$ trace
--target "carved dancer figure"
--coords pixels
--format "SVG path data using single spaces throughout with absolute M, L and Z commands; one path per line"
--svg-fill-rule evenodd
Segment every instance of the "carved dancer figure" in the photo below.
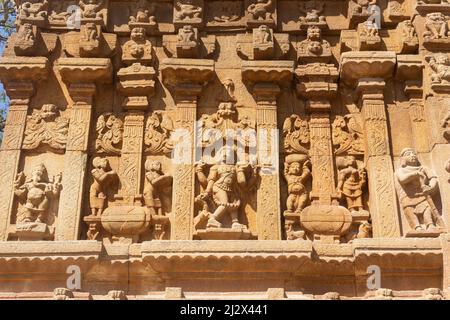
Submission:
M 93 159 L 93 165 L 94 169 L 91 171 L 94 180 L 90 188 L 90 202 L 91 214 L 94 216 L 101 216 L 106 206 L 106 201 L 107 197 L 106 193 L 111 184 L 115 182 L 118 177 L 117 173 L 111 169 L 108 159 L 104 158 L 97 157 Z
M 286 158 L 284 172 L 284 176 L 286 180 L 288 188 L 288 197 L 286 202 L 287 212 L 290 213 L 300 213 L 306 206 L 309 200 L 309 196 L 305 185 L 311 176 L 310 162 L 305 155 L 291 155 Z
M 338 178 L 338 184 L 337 189 L 339 197 L 346 199 L 347 207 L 351 212 L 355 212 L 363 210 L 363 205 L 362 200 L 363 192 L 362 190 L 367 180 L 366 176 L 366 172 L 364 168 L 358 168 L 358 165 L 354 156 L 348 156 L 346 157 L 338 158 L 337 162 L 337 166 L 339 171 Z
M 248 182 L 245 172 L 250 164 L 237 165 L 228 163 L 227 160 L 230 156 L 231 148 L 223 147 L 220 152 L 221 159 L 219 164 L 213 165 L 210 169 L 208 177 L 205 174 L 205 164 L 201 163 L 197 166 L 196 171 L 199 182 L 205 190 L 198 198 L 206 202 L 211 198 L 216 208 L 210 217 L 207 224 L 207 228 L 219 228 L 223 227 L 223 216 L 228 215 L 231 219 L 233 229 L 241 229 L 246 227 L 239 222 L 239 210 L 241 203 L 240 190 L 248 187 L 251 183 L 251 178 Z
M 432 39 L 440 39 L 447 38 L 448 34 L 447 18 L 444 14 L 439 12 L 429 13 L 426 16 L 425 24 L 427 31 L 424 32 L 424 37 Z
M 27 18 L 32 18 L 45 19 L 47 16 L 48 4 L 49 4 L 48 0 L 44 0 L 41 4 L 41 2 L 36 3 L 28 2 L 24 2 L 19 8 L 19 17 L 20 19 Z
M 103 13 L 99 12 L 103 4 L 103 0 L 79 0 L 79 5 L 82 10 L 82 18 L 86 18 L 95 19 L 93 18 L 99 19 L 103 19 Z
M 175 5 L 177 9 L 175 16 L 177 20 L 193 19 L 197 19 L 201 17 L 200 16 L 203 10 L 203 8 L 199 6 L 193 4 L 194 0 L 185 0 L 181 2 L 177 1 Z
M 51 200 L 59 196 L 62 187 L 61 183 L 62 177 L 61 173 L 49 180 L 46 167 L 42 164 L 35 166 L 32 172 L 30 180 L 26 180 L 25 174 L 22 172 L 18 174 L 14 183 L 14 192 L 19 201 L 24 202 L 22 216 L 17 218 L 19 222 L 31 222 L 46 223 L 46 221 Z
M 443 226 L 443 221 L 439 214 L 433 201 L 432 196 L 438 189 L 438 181 L 436 175 L 428 168 L 421 165 L 414 150 L 410 148 L 405 148 L 401 154 L 401 167 L 395 171 L 397 192 L 406 217 L 411 228 L 416 231 L 433 230 L 438 226 Z
M 162 170 L 162 166 L 161 162 L 157 161 L 147 160 L 145 163 L 145 168 L 146 172 L 145 176 L 148 183 L 144 189 L 144 197 L 146 206 L 149 207 L 156 208 L 157 206 L 156 199 L 159 199 L 161 203 L 162 212 L 158 213 L 161 215 L 169 213 L 171 211 L 172 203 L 172 184 L 173 180 L 172 176 L 164 174 Z
M 31 24 L 27 23 L 24 23 L 19 29 L 18 35 L 18 39 L 23 42 L 27 42 L 34 43 L 35 39 L 35 37 L 33 31 L 33 27 Z
M 272 0 L 258 0 L 254 3 L 250 4 L 247 10 L 252 16 L 254 21 L 255 20 L 268 20 L 272 18 L 272 13 L 270 12 L 273 2 Z

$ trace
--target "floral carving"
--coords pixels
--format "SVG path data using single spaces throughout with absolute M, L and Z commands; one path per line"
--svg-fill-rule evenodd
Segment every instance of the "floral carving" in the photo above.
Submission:
M 425 23 L 426 30 L 423 35 L 425 41 L 441 39 L 448 39 L 448 18 L 443 13 L 437 12 L 432 13 L 427 13 Z
M 20 20 L 24 20 L 28 21 L 33 20 L 45 20 L 47 17 L 47 12 L 49 3 L 48 0 L 44 0 L 41 2 L 32 2 L 28 1 L 21 4 L 18 11 L 19 13 L 18 15 Z
M 147 0 L 139 0 L 136 4 L 132 11 L 132 15 L 130 17 L 130 22 L 135 23 L 156 24 L 156 21 L 155 14 L 157 6 L 155 2 Z
M 57 106 L 50 104 L 46 104 L 39 110 L 34 112 L 31 116 L 27 117 L 27 122 L 25 130 L 25 135 L 22 147 L 29 150 L 35 149 L 43 145 L 47 145 L 51 148 L 57 151 L 62 151 L 66 148 L 69 125 L 69 120 L 60 116 L 59 111 Z
M 107 114 L 100 115 L 98 119 L 96 128 L 97 136 L 95 144 L 95 148 L 98 153 L 103 153 L 120 154 L 122 148 L 123 134 L 123 121 L 115 115 L 110 113 L 105 113 Z
M 332 138 L 334 147 L 336 147 L 335 154 L 340 155 L 347 154 L 351 154 L 355 155 L 360 154 L 364 154 L 364 138 L 362 126 L 359 119 L 356 115 L 347 115 L 345 116 L 336 116 L 336 117 L 332 125 L 333 134 Z
M 148 118 L 146 123 L 144 139 L 144 143 L 147 147 L 145 151 L 151 154 L 165 154 L 170 152 L 173 148 L 173 143 L 170 138 L 171 134 L 174 129 L 173 121 L 168 115 L 160 111 L 154 111 Z
M 309 124 L 307 120 L 303 119 L 299 116 L 294 114 L 285 120 L 283 127 L 284 147 L 285 151 L 289 153 L 296 153 L 307 154 L 309 153 L 310 137 Z

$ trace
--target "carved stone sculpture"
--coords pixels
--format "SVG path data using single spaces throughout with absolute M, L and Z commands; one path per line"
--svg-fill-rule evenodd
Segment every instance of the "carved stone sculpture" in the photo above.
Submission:
M 247 25 L 256 27 L 261 24 L 272 25 L 274 24 L 274 0 L 250 0 L 252 1 L 247 1 L 248 5 L 246 10 L 248 17 Z
M 123 140 L 123 121 L 119 118 L 113 114 L 107 113 L 99 116 L 96 127 L 97 137 L 95 143 L 95 148 L 97 152 L 102 153 L 120 154 L 121 150 L 121 144 Z
M 295 213 L 299 214 L 306 206 L 309 200 L 309 195 L 306 186 L 307 181 L 310 179 L 311 175 L 311 168 L 310 170 L 311 163 L 305 155 L 297 155 L 293 154 L 286 157 L 285 161 L 284 176 L 286 180 L 288 189 L 288 196 L 286 206 L 288 213 Z
M 55 151 L 59 152 L 63 152 L 66 146 L 69 128 L 69 119 L 59 116 L 59 111 L 57 106 L 50 104 L 45 104 L 40 110 L 36 111 L 30 116 L 29 116 L 25 131 L 25 134 L 22 147 L 28 150 L 33 150 L 43 145 L 47 145 Z
M 82 18 L 95 19 L 103 19 L 103 13 L 101 12 L 100 11 L 103 5 L 103 0 L 79 0 L 79 5 L 82 11 L 81 14 L 82 14 Z
M 443 134 L 444 138 L 450 141 L 450 110 L 444 117 L 441 123 L 441 127 L 443 128 Z
M 18 34 L 17 38 L 14 44 L 14 49 L 17 55 L 30 55 L 34 53 L 36 49 L 37 42 L 38 29 L 29 23 L 25 23 L 19 27 Z
M 423 35 L 424 37 L 424 41 L 436 40 L 443 39 L 448 39 L 448 18 L 442 13 L 436 12 L 426 14 L 425 26 L 427 31 L 425 31 Z
M 143 64 L 149 64 L 152 60 L 152 45 L 149 40 L 146 39 L 146 32 L 144 28 L 136 27 L 131 30 L 130 40 L 125 43 L 122 50 L 122 60 L 125 64 L 130 65 L 137 62 L 141 62 Z
M 313 1 L 298 2 L 298 6 L 299 10 L 303 15 L 299 17 L 300 21 L 301 27 L 313 25 L 317 26 L 319 25 L 326 26 L 325 16 L 321 15 L 323 13 L 325 4 L 325 2 L 312 0 Z
M 336 148 L 335 153 L 337 155 L 347 154 L 351 154 L 355 155 L 364 153 L 364 139 L 363 130 L 359 119 L 354 115 L 348 115 L 344 116 L 337 116 L 332 124 L 332 134 L 333 144 Z
M 155 2 L 152 2 L 148 0 L 139 0 L 136 4 L 132 11 L 132 15 L 130 16 L 130 20 L 133 24 L 134 23 L 155 24 L 156 22 L 155 14 L 157 6 Z
M 93 177 L 93 181 L 90 188 L 90 200 L 91 216 L 102 216 L 103 211 L 107 204 L 107 193 L 109 188 L 117 181 L 118 177 L 116 172 L 111 169 L 108 159 L 104 158 L 97 157 L 92 160 L 93 168 L 91 172 Z
M 331 48 L 329 42 L 323 39 L 322 38 L 322 31 L 318 26 L 314 25 L 307 28 L 307 38 L 299 43 L 298 48 L 298 57 L 300 62 L 328 62 L 331 58 Z
M 358 46 L 360 50 L 375 50 L 379 48 L 381 44 L 381 37 L 379 36 L 378 29 L 376 25 L 370 21 L 358 24 L 357 31 Z
M 156 215 L 167 215 L 171 212 L 172 204 L 172 184 L 173 180 L 172 176 L 163 173 L 161 162 L 157 161 L 147 160 L 145 163 L 145 168 L 146 172 L 145 175 L 147 183 L 144 189 L 144 198 L 146 206 L 154 209 Z
M 404 53 L 413 53 L 417 50 L 419 43 L 416 31 L 414 26 L 410 20 L 406 20 L 401 22 L 397 25 L 397 37 L 399 44 L 399 52 Z
M 346 205 L 350 212 L 359 211 L 363 211 L 363 204 L 362 200 L 363 196 L 363 189 L 366 183 L 366 172 L 364 168 L 359 168 L 356 160 L 354 156 L 340 157 L 337 162 L 338 174 L 338 184 L 337 189 L 339 197 L 345 200 Z
M 196 57 L 198 54 L 199 47 L 198 30 L 190 25 L 186 25 L 178 30 L 178 36 L 176 45 L 177 53 L 177 57 Z
M 171 134 L 174 129 L 173 121 L 168 115 L 164 113 L 159 111 L 154 111 L 148 118 L 146 124 L 144 139 L 144 143 L 147 147 L 146 151 L 153 155 L 160 154 L 166 154 L 170 152 L 173 148 L 173 144 L 171 140 Z
M 46 167 L 42 164 L 33 167 L 29 180 L 22 171 L 18 174 L 14 183 L 14 193 L 21 205 L 18 212 L 15 232 L 19 240 L 37 240 L 50 239 L 53 235 L 54 231 L 49 229 L 48 224 L 50 206 L 59 199 L 60 192 L 62 188 L 61 182 L 62 178 L 61 173 L 49 179 Z
M 401 205 L 410 227 L 414 232 L 414 234 L 426 234 L 427 230 L 429 232 L 439 233 L 439 229 L 443 226 L 443 221 L 433 199 L 433 195 L 438 191 L 438 181 L 436 175 L 427 167 L 421 165 L 414 150 L 410 148 L 406 148 L 401 153 L 401 159 L 400 168 L 396 170 L 395 174 L 396 178 L 396 186 Z

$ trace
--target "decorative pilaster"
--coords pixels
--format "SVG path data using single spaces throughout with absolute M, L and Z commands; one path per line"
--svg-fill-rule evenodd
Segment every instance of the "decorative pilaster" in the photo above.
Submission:
M 189 150 L 182 150 L 189 155 L 183 155 L 182 159 L 172 159 L 174 165 L 173 184 L 173 195 L 171 225 L 171 240 L 193 240 L 193 233 L 194 197 L 195 175 L 194 164 L 196 145 L 196 137 L 197 103 L 203 87 L 212 79 L 214 68 L 214 61 L 203 59 L 184 59 L 172 58 L 163 60 L 161 69 L 164 84 L 169 87 L 173 94 L 178 112 L 179 125 L 178 130 L 187 136 L 177 138 L 186 140 Z M 176 151 L 173 155 L 177 156 Z
M 258 140 L 258 160 L 261 168 L 260 173 L 260 181 L 257 193 L 257 214 L 258 236 L 259 240 L 281 240 L 280 184 L 279 165 L 279 145 L 277 129 L 278 128 L 277 117 L 277 98 L 281 91 L 280 86 L 290 82 L 293 74 L 293 61 L 242 61 L 242 74 L 244 82 L 248 83 L 252 88 L 252 93 L 257 103 L 256 116 L 256 121 Z
M 35 86 L 36 82 L 46 79 L 49 71 L 48 59 L 44 57 L 37 57 L 33 58 L 25 57 L 3 57 L 0 61 L 0 78 L 4 85 L 7 93 L 10 99 L 10 106 L 5 125 L 3 140 L 0 152 L 0 180 L 3 186 L 0 190 L 0 220 L 2 223 L 0 226 L 0 241 L 7 240 L 9 223 L 12 215 L 14 194 L 14 182 L 19 169 L 19 164 L 21 156 L 21 150 L 27 114 L 29 107 L 30 101 L 35 92 Z
M 55 236 L 56 240 L 77 240 L 79 236 L 82 205 L 85 186 L 88 154 L 87 153 L 90 133 L 92 109 L 96 92 L 96 83 L 107 83 L 111 81 L 112 66 L 109 59 L 98 59 L 62 58 L 57 61 L 57 67 L 64 81 L 68 87 L 69 93 L 73 101 L 71 108 L 71 117 L 68 136 L 68 142 L 64 159 L 64 174 L 62 183 L 63 187 L 61 194 L 58 220 Z
M 346 84 L 356 87 L 364 123 L 364 131 L 366 139 L 366 158 L 370 199 L 370 209 L 372 218 L 373 232 L 373 237 L 400 237 L 400 223 L 394 181 L 394 173 L 391 153 L 389 143 L 388 128 L 386 110 L 384 99 L 385 79 L 392 77 L 396 61 L 395 52 L 348 52 L 341 55 L 341 77 Z

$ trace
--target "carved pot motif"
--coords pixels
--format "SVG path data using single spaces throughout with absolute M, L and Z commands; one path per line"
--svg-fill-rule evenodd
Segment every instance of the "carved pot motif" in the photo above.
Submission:
M 135 236 L 140 234 L 149 229 L 151 221 L 151 213 L 148 208 L 132 206 L 114 206 L 116 207 L 107 208 L 101 218 L 101 222 L 104 229 L 108 232 L 116 236 Z
M 349 230 L 352 223 L 352 217 L 350 212 L 345 208 L 341 206 L 331 205 L 325 205 L 321 204 L 317 205 L 313 204 L 302 211 L 300 219 L 301 225 L 304 229 L 316 235 L 330 235 L 337 236 L 346 234 Z

